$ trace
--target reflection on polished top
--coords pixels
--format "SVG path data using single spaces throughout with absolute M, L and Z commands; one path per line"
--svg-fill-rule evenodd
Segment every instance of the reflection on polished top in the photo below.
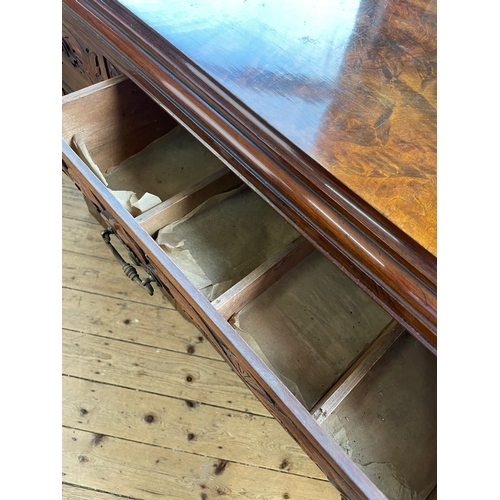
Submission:
M 121 0 L 122 4 L 160 34 L 260 116 L 431 253 L 436 255 L 436 145 L 436 0 Z

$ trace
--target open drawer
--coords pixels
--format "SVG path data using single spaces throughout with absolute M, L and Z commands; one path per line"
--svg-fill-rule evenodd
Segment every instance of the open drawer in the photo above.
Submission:
M 436 487 L 436 358 L 404 330 L 368 296 L 309 243 L 260 196 L 241 181 L 230 168 L 128 79 L 122 76 L 63 97 L 63 168 L 83 193 L 91 211 L 107 229 L 106 238 L 114 232 L 128 248 L 135 264 L 144 267 L 149 277 L 138 282 L 150 290 L 152 282 L 171 295 L 272 414 L 276 417 L 336 486 L 348 499 L 426 499 Z

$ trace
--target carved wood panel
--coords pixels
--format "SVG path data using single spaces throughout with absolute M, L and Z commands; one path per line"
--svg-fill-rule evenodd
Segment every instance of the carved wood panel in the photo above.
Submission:
M 112 77 L 117 76 L 122 73 L 116 67 L 101 54 L 93 48 L 83 42 L 62 23 L 62 81 L 63 93 L 69 93 L 108 79 Z

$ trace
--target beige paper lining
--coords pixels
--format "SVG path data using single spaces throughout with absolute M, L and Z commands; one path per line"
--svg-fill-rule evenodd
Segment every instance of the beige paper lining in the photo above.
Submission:
M 134 191 L 139 199 L 147 192 L 155 195 L 164 201 L 186 189 L 219 170 L 227 168 L 223 163 L 194 137 L 181 126 L 177 126 L 168 133 L 154 141 L 140 152 L 126 159 L 118 166 L 112 167 L 107 170 L 105 175 L 111 189 L 118 190 Z
M 406 332 L 384 356 L 358 386 L 321 425 L 331 435 L 361 469 L 390 500 L 425 500 L 436 484 L 436 358 Z
M 214 196 L 181 219 L 159 230 L 157 242 L 197 287 L 209 300 L 213 300 L 219 296 L 298 237 L 298 233 L 275 212 L 271 207 L 249 188 L 244 185 L 237 189 Z
M 137 154 L 125 159 L 120 165 L 111 167 L 105 173 L 94 163 L 80 134 L 76 134 L 73 138 L 73 147 L 80 157 L 107 187 L 125 209 L 135 216 L 139 215 L 186 189 L 215 172 L 226 167 L 222 162 L 181 126 L 177 126 L 171 131 L 153 142 Z
M 105 186 L 109 186 L 102 172 L 92 159 L 90 154 L 84 142 L 83 137 L 79 134 L 75 134 L 72 139 L 72 146 L 74 150 L 82 160 L 86 164 Z
M 231 321 L 235 329 L 307 409 L 311 409 L 348 367 L 354 358 L 360 354 L 376 337 L 391 319 L 382 309 L 332 264 L 317 252 L 313 252 L 296 266 L 233 317 Z

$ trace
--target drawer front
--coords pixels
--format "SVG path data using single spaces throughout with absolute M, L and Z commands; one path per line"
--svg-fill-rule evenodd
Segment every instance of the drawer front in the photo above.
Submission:
M 386 482 L 378 483 L 371 470 L 362 470 L 363 457 L 338 437 L 347 431 L 338 426 L 337 415 L 355 415 L 360 387 L 369 392 L 383 377 L 401 378 L 397 362 L 389 362 L 408 350 L 407 334 L 382 310 L 313 248 L 235 175 L 207 151 L 198 151 L 199 145 L 177 128 L 176 123 L 125 78 L 120 77 L 63 99 L 63 169 L 82 192 L 92 213 L 126 245 L 140 265 L 137 269 L 141 281 L 152 279 L 163 292 L 170 295 L 270 412 L 303 448 L 338 489 L 349 499 L 394 498 L 389 475 Z M 424 391 L 432 411 L 422 413 L 417 435 L 427 437 L 421 454 L 435 454 L 435 434 L 432 409 L 435 394 L 412 381 L 422 371 L 432 387 L 434 357 L 415 341 L 421 361 L 410 374 L 408 385 L 418 401 Z M 415 488 L 423 499 L 435 485 L 434 466 L 431 462 L 424 477 L 415 479 Z M 160 156 L 169 158 L 168 166 L 148 171 L 158 155 L 150 148 L 159 147 L 165 137 L 169 141 Z M 130 200 L 142 197 L 144 192 L 158 197 L 156 204 L 138 213 L 139 204 Z M 89 153 L 88 158 L 70 148 L 77 134 L 81 135 Z M 137 167 L 141 182 L 147 177 L 156 181 L 145 185 L 129 184 Z M 391 415 L 397 429 L 404 429 L 407 415 Z M 178 177 L 174 182 L 162 177 L 163 168 Z M 131 189 L 138 191 L 125 202 L 118 199 Z M 93 105 L 108 109 L 108 117 L 93 111 Z M 207 264 L 197 250 L 207 252 L 214 247 Z M 399 457 L 396 444 L 388 455 L 396 461 Z M 418 441 L 408 440 L 407 447 L 419 447 Z M 222 246 L 220 235 L 225 232 L 230 235 Z M 391 391 L 404 393 L 405 387 L 391 387 Z M 370 460 L 382 460 L 374 449 Z M 119 119 L 112 121 L 113 105 Z M 165 185 L 176 184 L 173 193 Z M 202 166 L 191 169 L 190 162 Z M 146 154 L 149 162 L 140 163 Z

